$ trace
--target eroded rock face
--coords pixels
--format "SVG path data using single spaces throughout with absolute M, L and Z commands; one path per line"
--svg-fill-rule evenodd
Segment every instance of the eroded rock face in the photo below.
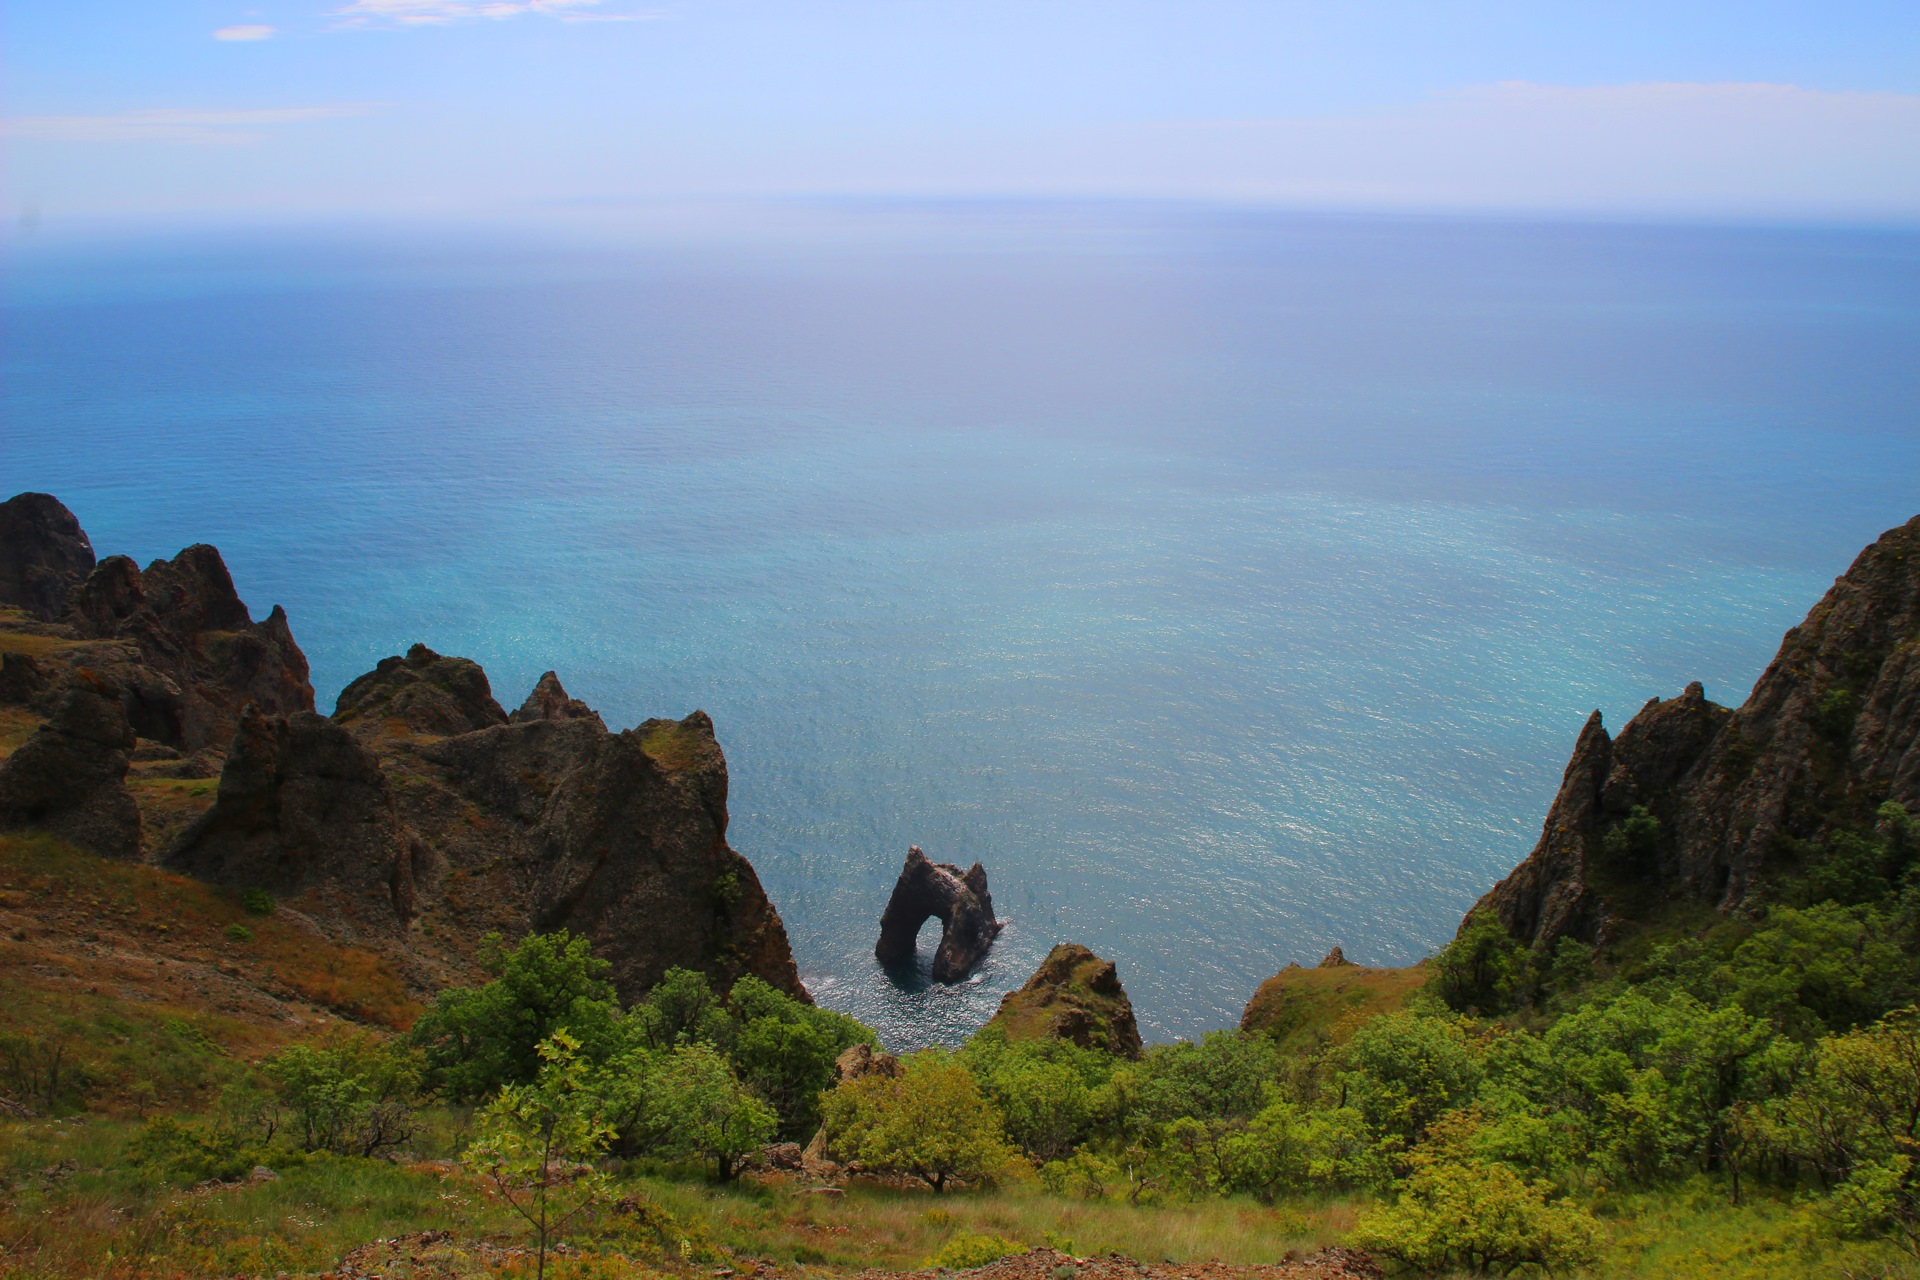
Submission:
M 28 492 L 0 503 L 0 605 L 14 606 L 43 621 L 57 620 L 64 614 L 68 593 L 94 569 L 95 552 L 75 516 L 51 495 Z
M 331 910 L 357 926 L 393 930 L 413 914 L 415 840 L 401 823 L 390 786 L 374 755 L 342 727 L 310 711 L 280 717 L 249 707 L 227 752 L 214 806 L 183 833 L 164 859 L 166 866 L 211 882 L 238 888 L 260 887 L 286 898 L 316 891 Z
M 1133 1008 L 1118 978 L 1116 965 L 1078 944 L 1064 943 L 1056 945 L 1023 987 L 1006 995 L 990 1026 L 1002 1027 L 1010 1040 L 1047 1038 L 1063 1040 L 1126 1058 L 1139 1058 L 1143 1048 Z
M 0 765 L 0 830 L 40 829 L 100 856 L 132 860 L 140 855 L 141 822 L 138 806 L 124 784 L 136 738 L 112 689 L 82 673 L 64 694 L 53 717 Z
M 1526 860 L 1475 908 L 1493 911 L 1517 939 L 1549 945 L 1566 936 L 1602 944 L 1665 897 L 1700 900 L 1727 912 L 1743 905 L 1762 883 L 1769 865 L 1837 829 L 1869 825 L 1874 810 L 1887 799 L 1920 809 L 1920 517 L 1867 547 L 1799 627 L 1792 629 L 1746 703 L 1732 712 L 1709 701 L 1697 682 L 1675 699 L 1649 702 L 1614 739 L 1595 712 L 1582 731 L 1538 844 Z M 1628 840 L 1625 822 L 1638 805 L 1658 820 L 1657 835 Z
M 933 962 L 932 976 L 937 982 L 959 982 L 984 957 L 1002 926 L 995 918 L 984 867 L 977 862 L 963 874 L 957 866 L 932 862 L 917 845 L 910 848 L 903 868 L 884 911 L 875 956 L 883 965 L 906 963 L 914 956 L 918 932 L 928 919 L 938 917 L 943 922 L 942 937 Z
M 399 727 L 418 734 L 441 736 L 465 733 L 507 723 L 507 715 L 492 695 L 489 682 L 481 665 L 466 658 L 441 656 L 423 644 L 415 644 L 404 657 L 383 658 L 374 670 L 354 680 L 340 694 L 333 717 L 337 723 L 383 733 Z
M 93 669 L 116 689 L 138 735 L 188 752 L 225 749 L 249 703 L 270 714 L 289 715 L 315 709 L 307 659 L 295 642 L 284 611 L 276 605 L 265 621 L 253 623 L 216 548 L 197 543 L 170 560 L 156 560 L 143 572 L 127 556 L 113 556 L 101 561 L 69 597 L 66 619 L 78 636 L 132 646 L 117 658 L 106 657 Z

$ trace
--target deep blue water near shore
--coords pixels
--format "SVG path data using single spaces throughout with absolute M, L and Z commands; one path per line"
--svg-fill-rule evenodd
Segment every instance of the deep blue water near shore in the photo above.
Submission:
M 1920 236 L 1900 232 L 1564 226 L 1126 208 L 805 210 L 802 229 L 701 239 L 410 228 L 26 242 L 11 256 L 0 469 L 7 490 L 52 490 L 77 511 L 101 550 L 152 558 L 199 539 L 219 544 L 256 614 L 286 604 L 326 708 L 345 681 L 416 640 L 482 661 L 510 707 L 548 666 L 617 727 L 701 707 L 713 714 L 732 767 L 733 842 L 760 868 L 816 995 L 869 1021 L 893 1044 L 959 1039 L 1061 938 L 1115 957 L 1152 1038 L 1229 1026 L 1261 977 L 1339 944 L 1364 963 L 1420 957 L 1531 844 L 1583 715 L 1599 705 L 1613 724 L 1698 677 L 1718 700 L 1739 702 L 1781 637 L 1863 544 L 1920 507 Z M 870 953 L 880 907 L 909 842 L 956 862 L 986 861 L 1008 931 L 976 982 L 956 990 L 904 991 L 875 970 Z

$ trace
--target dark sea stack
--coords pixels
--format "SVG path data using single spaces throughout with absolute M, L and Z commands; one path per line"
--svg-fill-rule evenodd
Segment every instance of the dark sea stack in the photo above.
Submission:
M 938 917 L 943 923 L 942 936 L 933 962 L 932 976 L 937 982 L 958 983 L 984 957 L 1003 926 L 995 919 L 984 866 L 977 862 L 963 874 L 957 866 L 932 862 L 917 845 L 910 848 L 903 868 L 884 911 L 875 956 L 882 964 L 895 965 L 909 961 L 914 956 L 918 932 L 928 919 Z
M 42 830 L 99 856 L 130 860 L 140 857 L 141 820 L 137 804 L 124 783 L 136 741 L 119 701 L 110 688 L 82 673 L 63 695 L 54 715 L 0 765 L 0 830 Z
M 356 926 L 394 927 L 412 914 L 414 841 L 401 823 L 389 783 L 372 753 L 343 728 L 310 711 L 279 717 L 249 706 L 228 749 L 214 806 L 183 833 L 163 860 L 168 867 L 214 883 L 237 888 L 262 888 L 289 898 L 313 891 Z
M 547 720 L 590 719 L 599 724 L 600 716 L 585 703 L 568 695 L 555 672 L 549 671 L 541 676 L 529 696 L 511 716 L 512 723 L 528 723 Z
M 508 723 L 506 714 L 493 697 L 487 676 L 479 664 L 467 658 L 441 656 L 423 644 L 415 644 L 405 656 L 382 659 L 374 670 L 354 680 L 340 693 L 333 716 L 337 723 L 380 733 L 400 729 L 421 735 L 442 736 L 461 734 Z
M 1888 799 L 1920 812 L 1920 521 L 1919 517 L 1868 546 L 1802 623 L 1794 628 L 1744 704 L 1732 712 L 1709 701 L 1697 682 L 1676 699 L 1651 701 L 1612 739 L 1595 713 L 1583 729 L 1535 850 L 1475 908 L 1493 912 L 1514 937 L 1550 948 L 1562 936 L 1602 944 L 1665 900 L 1690 899 L 1724 912 L 1740 909 L 1762 886 L 1768 869 L 1817 846 L 1832 830 L 1869 826 L 1876 808 Z M 1628 825 L 1635 808 L 1644 808 L 1657 824 Z
M 15 607 L 42 621 L 57 621 L 64 613 L 69 592 L 82 582 L 94 568 L 96 554 L 74 514 L 50 494 L 27 492 L 0 503 L 0 605 Z
M 1058 1039 L 1132 1060 L 1141 1056 L 1142 1044 L 1133 1008 L 1118 977 L 1116 965 L 1077 943 L 1057 944 L 1022 988 L 1006 995 L 990 1024 L 1004 1030 L 1009 1040 Z

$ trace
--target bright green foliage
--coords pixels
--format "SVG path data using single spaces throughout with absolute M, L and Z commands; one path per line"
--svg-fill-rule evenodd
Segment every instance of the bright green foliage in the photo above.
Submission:
M 642 1001 L 629 1010 L 622 1029 L 627 1042 L 666 1052 L 681 1044 L 702 1041 L 713 1043 L 723 1035 L 727 1013 L 704 973 L 677 967 L 669 969 Z
M 1249 1118 L 1264 1105 L 1267 1088 L 1279 1079 L 1281 1055 L 1270 1037 L 1233 1031 L 1213 1032 L 1197 1043 L 1185 1042 L 1152 1047 L 1139 1062 L 1117 1067 L 1099 1103 L 1112 1124 L 1124 1133 L 1140 1134 L 1183 1117 L 1222 1120 Z
M 1408 1156 L 1409 1172 L 1395 1204 L 1364 1215 L 1353 1233 L 1355 1242 L 1427 1273 L 1454 1270 L 1503 1276 L 1525 1266 L 1552 1272 L 1596 1262 L 1600 1254 L 1601 1227 L 1587 1212 L 1569 1203 L 1552 1201 L 1546 1183 L 1529 1181 L 1512 1167 L 1477 1155 L 1483 1118 L 1477 1110 L 1457 1111 L 1434 1123 L 1426 1141 Z
M 1420 1142 L 1430 1124 L 1444 1112 L 1467 1100 L 1479 1083 L 1482 1067 L 1460 1024 L 1454 1019 L 1399 1012 L 1375 1018 L 1357 1031 L 1342 1051 L 1340 1080 L 1350 1104 L 1358 1109 L 1382 1140 L 1403 1150 Z
M 949 1239 L 933 1257 L 927 1260 L 926 1267 L 949 1270 L 968 1270 L 985 1266 L 1004 1257 L 1025 1252 L 1025 1246 L 1000 1236 L 984 1234 L 958 1234 Z
M 1576 1268 L 1597 1260 L 1600 1252 L 1600 1226 L 1591 1215 L 1571 1204 L 1550 1201 L 1543 1185 L 1528 1182 L 1505 1164 L 1436 1163 L 1417 1169 L 1405 1183 L 1396 1204 L 1363 1215 L 1350 1239 L 1357 1244 L 1429 1274 L 1456 1269 L 1476 1274 L 1506 1275 L 1525 1265 L 1551 1272 Z
M 421 1069 L 417 1052 L 365 1032 L 336 1036 L 326 1041 L 291 1045 L 263 1062 L 260 1070 L 279 1088 L 280 1097 L 309 1152 L 322 1150 L 365 1157 L 406 1141 L 412 1134 L 411 1102 L 419 1089 Z
M 1093 1135 L 1098 1099 L 1096 1091 L 1110 1080 L 1117 1061 L 1112 1055 L 1061 1040 L 1008 1041 L 1001 1029 L 991 1025 L 973 1038 L 961 1056 L 1001 1113 L 1008 1137 L 1037 1163 L 1062 1160 Z
M 1755 1015 L 1769 1018 L 1790 1034 L 1808 1040 L 1826 1030 L 1844 1030 L 1864 1023 L 1911 993 L 1913 964 L 1901 952 L 1889 923 L 1872 907 L 1823 902 L 1802 910 L 1779 906 L 1769 913 L 1765 925 L 1737 947 L 1728 962 L 1713 974 L 1713 982 L 1730 998 Z
M 848 1015 L 804 1004 L 753 976 L 740 978 L 730 993 L 724 1022 L 718 1026 L 716 1040 L 742 1081 L 773 1107 L 779 1118 L 779 1136 L 799 1143 L 811 1138 L 819 1123 L 819 1097 L 834 1081 L 834 1060 L 854 1044 L 877 1045 L 873 1032 Z
M 271 893 L 262 888 L 254 887 L 243 891 L 241 895 L 241 903 L 244 910 L 250 915 L 262 917 L 274 915 L 277 909 L 277 905 Z
M 503 1085 L 530 1082 L 540 1069 L 540 1047 L 558 1030 L 566 1028 L 587 1058 L 602 1059 L 614 1049 L 619 1012 L 612 986 L 605 977 L 611 966 L 592 956 L 589 941 L 563 932 L 529 935 L 509 950 L 492 934 L 482 960 L 496 976 L 483 987 L 446 989 L 412 1029 L 412 1041 L 423 1049 L 431 1083 L 452 1100 L 485 1098 Z
M 693 1043 L 681 1045 L 661 1062 L 646 1083 L 645 1126 L 649 1148 L 663 1154 L 694 1155 L 713 1160 L 720 1180 L 729 1181 L 736 1175 L 741 1157 L 765 1145 L 775 1134 L 778 1124 L 777 1113 L 737 1078 L 726 1058 L 708 1044 Z
M 1251 1193 L 1269 1204 L 1281 1194 L 1330 1189 L 1347 1189 L 1376 1183 L 1385 1176 L 1385 1166 L 1376 1149 L 1364 1116 L 1353 1107 L 1314 1108 L 1286 1100 L 1274 1100 L 1241 1129 L 1225 1139 L 1223 1155 L 1224 1188 Z
M 848 1159 L 858 1159 L 874 1169 L 902 1173 L 923 1180 L 938 1194 L 956 1179 L 972 1183 L 990 1182 L 1005 1172 L 1017 1158 L 1005 1140 L 998 1111 L 981 1092 L 963 1062 L 941 1050 L 925 1050 L 904 1060 L 899 1075 L 872 1074 L 840 1085 L 825 1097 L 823 1123 L 829 1149 Z
M 548 1245 L 572 1220 L 607 1197 L 609 1181 L 592 1163 L 604 1154 L 611 1131 L 599 1115 L 599 1100 L 590 1083 L 587 1066 L 578 1055 L 579 1041 L 562 1029 L 537 1046 L 541 1067 L 532 1081 L 505 1087 L 479 1116 L 479 1134 L 463 1158 L 535 1232 L 538 1252 L 537 1275 L 543 1278 Z

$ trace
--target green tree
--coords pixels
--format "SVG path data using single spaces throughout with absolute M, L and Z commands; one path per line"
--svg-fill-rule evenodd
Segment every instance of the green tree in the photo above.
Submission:
M 726 1021 L 718 1030 L 718 1042 L 741 1079 L 772 1106 L 778 1114 L 780 1137 L 797 1142 L 807 1141 L 819 1125 L 819 1097 L 834 1081 L 834 1063 L 840 1054 L 857 1043 L 878 1044 L 875 1034 L 851 1017 L 802 1003 L 754 976 L 739 978 L 728 997 Z
M 987 1182 L 1001 1175 L 1016 1157 L 1004 1138 L 1000 1115 L 963 1064 L 945 1051 L 929 1048 L 904 1059 L 898 1076 L 870 1075 L 841 1084 L 825 1097 L 823 1123 L 829 1149 L 844 1158 L 860 1160 L 871 1168 L 918 1177 L 939 1194 L 955 1179 L 974 1183 Z
M 459 1100 L 483 1099 L 504 1085 L 530 1082 L 541 1068 L 540 1048 L 561 1028 L 568 1030 L 588 1060 L 605 1060 L 617 1046 L 619 1011 L 613 988 L 607 980 L 609 964 L 592 956 L 589 940 L 562 932 L 529 935 L 508 949 L 496 935 L 489 935 L 480 958 L 494 979 L 479 988 L 451 988 L 443 992 L 412 1029 L 411 1040 L 424 1051 L 429 1080 L 446 1096 Z
M 714 1160 L 719 1178 L 727 1182 L 736 1176 L 742 1157 L 768 1143 L 778 1128 L 778 1115 L 737 1078 L 726 1058 L 709 1044 L 681 1044 L 664 1060 L 647 1084 L 646 1122 L 653 1149 L 666 1154 L 695 1155 Z
M 1388 1145 L 1404 1150 L 1422 1141 L 1428 1127 L 1443 1113 L 1468 1099 L 1481 1081 L 1482 1064 L 1459 1023 L 1452 1018 L 1411 1013 L 1392 1013 L 1373 1018 L 1360 1027 L 1340 1052 L 1339 1083 L 1346 1103 L 1359 1110 L 1375 1133 Z
M 1491 1016 L 1513 1008 L 1529 977 L 1526 951 L 1509 933 L 1492 911 L 1477 911 L 1468 917 L 1455 939 L 1440 950 L 1430 962 L 1434 972 L 1429 986 L 1454 1011 Z
M 410 1105 L 422 1080 L 418 1054 L 405 1046 L 391 1044 L 369 1032 L 343 1034 L 317 1042 L 290 1045 L 261 1063 L 261 1072 L 279 1088 L 281 1101 L 300 1130 L 304 1150 L 368 1156 L 408 1140 L 414 1132 Z
M 488 1180 L 504 1202 L 533 1228 L 537 1244 L 537 1277 L 542 1280 L 549 1244 L 571 1221 L 608 1196 L 609 1179 L 591 1163 L 604 1154 L 611 1131 L 600 1115 L 599 1097 L 591 1085 L 587 1064 L 578 1056 L 579 1041 L 564 1029 L 556 1031 L 536 1048 L 541 1065 L 532 1081 L 506 1086 L 479 1116 L 478 1136 L 465 1153 L 466 1164 Z
M 1545 1182 L 1529 1181 L 1508 1165 L 1478 1155 L 1483 1117 L 1476 1109 L 1451 1113 L 1433 1123 L 1425 1141 L 1408 1156 L 1409 1171 L 1394 1205 L 1363 1213 L 1351 1238 L 1356 1244 L 1430 1274 L 1446 1271 L 1507 1275 L 1524 1266 L 1549 1272 L 1586 1266 L 1600 1258 L 1601 1226 L 1589 1213 L 1564 1200 L 1554 1201 Z

